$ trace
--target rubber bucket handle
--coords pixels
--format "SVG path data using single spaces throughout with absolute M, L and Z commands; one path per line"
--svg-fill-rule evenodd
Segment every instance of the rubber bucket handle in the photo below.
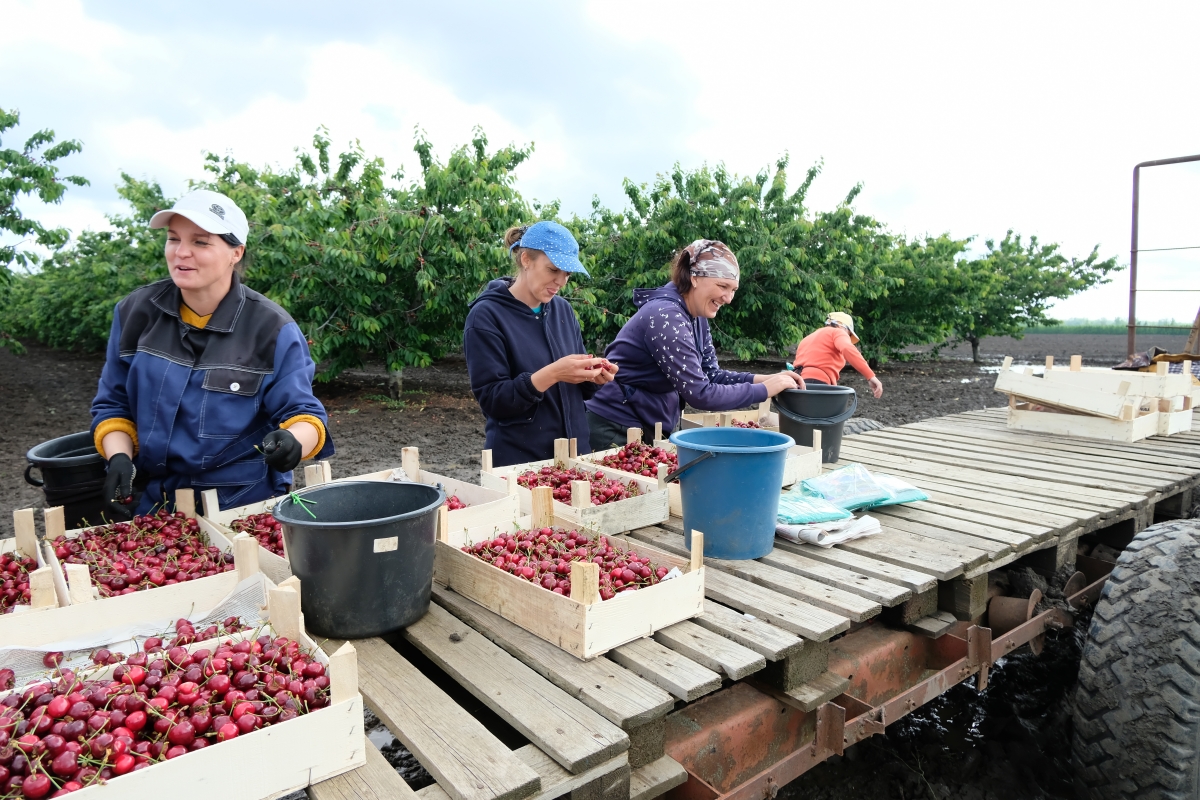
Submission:
M 705 451 L 702 455 L 671 473 L 664 478 L 664 483 L 671 483 L 683 473 L 710 457 L 716 457 L 716 453 L 712 451 Z
M 815 418 L 797 414 L 785 408 L 780 404 L 773 401 L 772 406 L 773 410 L 798 423 L 816 426 L 832 425 L 844 422 L 850 418 L 856 412 L 858 401 L 857 393 L 852 398 L 852 402 L 847 410 L 833 417 L 825 418 Z
M 31 463 L 27 465 L 24 474 L 25 481 L 32 486 L 39 487 L 44 487 L 44 481 L 39 479 L 34 479 L 31 475 L 31 470 L 37 466 Z

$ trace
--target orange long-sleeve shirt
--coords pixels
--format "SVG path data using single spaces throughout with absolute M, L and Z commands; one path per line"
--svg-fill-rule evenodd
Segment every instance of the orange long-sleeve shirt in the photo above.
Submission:
M 851 340 L 849 333 L 841 327 L 826 326 L 805 337 L 798 346 L 793 365 L 799 370 L 802 378 L 819 380 L 836 386 L 841 371 L 848 363 L 868 380 L 876 376 Z

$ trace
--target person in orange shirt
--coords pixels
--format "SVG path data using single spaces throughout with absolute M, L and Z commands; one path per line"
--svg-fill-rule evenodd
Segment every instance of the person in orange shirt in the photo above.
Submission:
M 805 337 L 798 346 L 793 365 L 800 373 L 801 378 L 806 381 L 830 385 L 837 385 L 841 370 L 848 363 L 867 379 L 874 398 L 881 398 L 884 388 L 855 345 L 860 341 L 854 330 L 854 323 L 851 315 L 840 312 L 830 312 L 824 327 Z

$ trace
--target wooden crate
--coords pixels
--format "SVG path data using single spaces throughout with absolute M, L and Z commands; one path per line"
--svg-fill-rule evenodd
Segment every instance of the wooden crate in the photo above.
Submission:
M 214 544 L 224 550 L 229 551 L 236 535 L 230 526 L 233 521 L 252 515 L 272 512 L 276 503 L 283 498 L 278 497 L 226 510 L 220 510 L 217 491 L 213 489 L 202 492 L 203 514 L 198 519 L 201 528 Z M 257 557 L 263 572 L 275 583 L 281 583 L 292 575 L 289 562 L 285 555 L 281 556 L 259 545 L 255 539 L 258 550 Z
M 578 563 L 572 565 L 570 596 L 559 595 L 507 573 L 460 550 L 461 544 L 450 544 L 440 530 L 435 562 L 435 581 L 577 657 L 589 660 L 627 642 L 653 635 L 655 631 L 703 613 L 704 578 L 702 533 L 693 532 L 690 560 L 667 554 L 654 553 L 662 566 L 679 568 L 684 574 L 676 578 L 604 601 L 599 600 L 598 565 Z M 557 526 L 578 527 L 578 521 L 555 516 L 560 504 L 554 503 L 549 487 L 539 487 L 531 494 L 535 505 L 531 519 L 532 527 Z M 626 549 L 638 552 L 636 544 Z
M 795 445 L 788 452 L 784 470 L 781 488 L 792 486 L 798 481 L 806 478 L 819 476 L 822 462 L 820 431 L 814 431 L 814 446 Z M 683 511 L 681 485 L 676 481 L 666 485 L 669 497 L 669 511 L 672 516 L 682 517 Z M 580 457 L 581 460 L 597 464 L 604 458 L 618 452 L 620 448 L 596 452 Z M 656 426 L 655 446 L 675 452 L 675 445 L 668 440 L 661 440 L 661 428 Z M 642 432 L 640 428 L 629 428 L 627 432 L 627 444 L 641 440 Z M 631 478 L 643 478 L 647 477 L 605 467 L 613 472 Z
M 638 496 L 602 505 L 590 505 L 590 489 L 584 488 L 585 481 L 576 481 L 571 506 L 554 500 L 554 515 L 573 526 L 582 527 L 603 534 L 615 534 L 666 521 L 670 518 L 669 492 L 660 479 L 650 479 L 601 466 L 572 456 L 574 449 L 566 438 L 555 441 L 555 459 L 495 468 L 491 467 L 491 451 L 484 451 L 481 484 L 486 488 L 507 493 L 521 473 L 558 463 L 592 472 L 599 471 L 607 477 L 625 482 L 634 481 L 642 492 Z M 531 514 L 533 510 L 532 496 L 529 489 L 517 485 L 515 490 L 522 514 Z
M 1134 442 L 1159 433 L 1160 411 L 1143 412 L 1140 416 L 1130 420 L 1117 420 L 1088 415 L 1032 410 L 1027 403 L 1018 403 L 1008 409 L 1007 426 L 1011 429 L 1124 442 Z
M 768 421 L 762 424 L 762 429 L 778 432 L 779 428 L 777 413 L 770 411 L 771 400 L 762 402 L 756 409 L 726 412 L 705 412 L 686 414 L 681 415 L 680 430 L 704 427 L 731 427 L 732 421 L 743 422 L 760 422 L 764 419 Z M 659 434 L 661 438 L 661 428 L 658 427 Z
M 303 630 L 297 580 L 293 585 L 270 588 L 271 628 L 279 634 L 296 640 L 319 661 L 326 664 L 330 678 L 331 703 L 326 708 L 115 778 L 103 785 L 91 786 L 77 792 L 78 797 L 128 800 L 155 795 L 170 785 L 173 800 L 205 800 L 217 794 L 227 800 L 270 800 L 349 771 L 367 763 L 362 698 L 359 692 L 355 649 L 348 643 L 328 658 Z M 37 646 L 112 627 L 112 616 L 95 617 L 87 605 L 57 609 L 53 618 L 39 614 L 44 622 L 38 642 L 20 641 L 14 643 Z M 142 603 L 141 616 L 120 617 L 123 623 L 142 619 L 169 622 L 193 612 L 194 606 L 177 598 L 166 599 L 156 590 L 154 607 Z M 146 591 L 111 600 L 142 598 Z M 211 644 L 199 641 L 188 648 L 193 650 Z M 236 776 L 230 774 L 230 765 L 237 765 Z
M 17 606 L 15 611 L 0 615 L 0 643 L 7 643 L 7 632 L 15 619 L 33 616 L 42 617 L 31 613 L 53 609 L 65 604 L 66 584 L 60 570 L 56 572 L 51 564 L 47 561 L 45 548 L 37 541 L 33 509 L 18 509 L 13 512 L 15 537 L 0 539 L 0 553 L 15 553 L 35 558 L 38 566 L 29 573 L 30 587 L 30 604 Z
M 1159 426 L 1157 431 L 1158 435 L 1171 435 L 1192 430 L 1193 411 L 1190 407 L 1182 410 L 1164 411 L 1159 411 Z
M 1083 388 L 1115 394 L 1122 383 L 1130 383 L 1130 394 L 1160 398 L 1192 394 L 1194 386 L 1190 373 L 1190 363 L 1186 361 L 1183 373 L 1168 373 L 1165 362 L 1155 363 L 1155 372 L 1146 372 L 1082 367 L 1078 362 L 1078 357 L 1073 357 L 1071 368 L 1054 367 L 1053 357 L 1048 357 L 1043 379 L 1055 384 Z
M 260 570 L 260 553 L 264 552 L 253 537 L 245 536 L 246 541 L 239 544 L 240 536 L 231 541 L 223 536 L 217 537 L 205 529 L 204 519 L 195 517 L 192 489 L 183 489 L 176 494 L 176 507 L 192 518 L 196 518 L 202 532 L 209 536 L 210 543 L 227 552 L 233 552 L 236 569 L 216 575 L 176 584 L 147 589 L 115 597 L 101 598 L 92 583 L 89 568 L 82 564 L 61 564 L 54 551 L 54 544 L 61 537 L 73 538 L 89 528 L 65 530 L 63 507 L 44 509 L 45 532 L 44 553 L 46 561 L 57 581 L 61 581 L 60 605 L 91 604 L 96 601 L 106 610 L 98 613 L 122 613 L 110 610 L 125 607 L 111 604 L 148 594 L 154 597 L 149 603 L 166 602 L 164 593 L 186 597 L 206 597 L 221 591 L 220 587 L 234 575 L 233 586 L 237 581 L 236 576 L 246 577 Z

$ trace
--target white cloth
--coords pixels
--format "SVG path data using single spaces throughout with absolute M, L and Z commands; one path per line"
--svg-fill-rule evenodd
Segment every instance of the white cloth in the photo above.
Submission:
M 813 523 L 805 525 L 790 525 L 779 523 L 776 527 L 776 535 L 791 542 L 811 544 L 825 548 L 829 548 L 840 543 L 873 535 L 881 531 L 880 522 L 867 514 L 860 517 L 821 523 Z

